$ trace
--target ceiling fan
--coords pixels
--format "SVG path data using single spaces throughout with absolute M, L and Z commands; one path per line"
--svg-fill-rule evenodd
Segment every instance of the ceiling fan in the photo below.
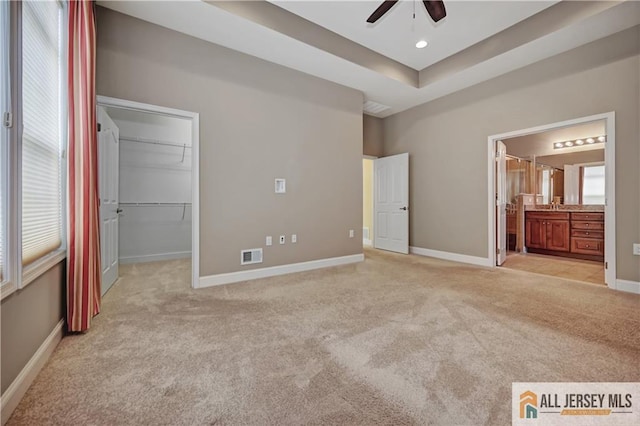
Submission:
M 443 1 L 439 0 L 431 1 L 423 0 L 422 4 L 423 3 L 428 13 L 435 23 L 442 19 L 446 16 L 446 12 L 445 7 Z M 390 10 L 397 2 L 399 0 L 385 0 L 371 15 L 367 20 L 368 23 L 374 23 Z

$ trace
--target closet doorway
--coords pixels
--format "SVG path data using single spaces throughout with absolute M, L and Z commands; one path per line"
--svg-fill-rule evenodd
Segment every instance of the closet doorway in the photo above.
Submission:
M 195 287 L 198 277 L 198 145 L 199 135 L 198 114 L 184 111 L 99 96 L 97 113 L 98 123 L 98 155 L 100 206 L 100 224 L 102 267 L 103 272 L 102 295 L 117 281 L 119 264 L 145 263 L 181 259 L 191 259 L 191 286 Z

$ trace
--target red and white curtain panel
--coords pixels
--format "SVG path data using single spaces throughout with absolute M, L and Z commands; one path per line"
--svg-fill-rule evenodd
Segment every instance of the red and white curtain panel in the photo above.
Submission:
M 67 270 L 67 323 L 69 332 L 82 332 L 90 327 L 91 319 L 99 313 L 101 298 L 101 276 L 99 230 L 99 206 L 97 157 L 98 153 L 96 119 L 95 70 L 96 58 L 96 27 L 94 5 L 93 1 L 86 0 L 68 1 L 68 111 L 69 115 L 68 132 L 68 180 L 69 208 Z

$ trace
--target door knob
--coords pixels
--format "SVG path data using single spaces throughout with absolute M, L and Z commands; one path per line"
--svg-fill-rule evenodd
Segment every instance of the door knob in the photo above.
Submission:
M 116 211 L 117 214 L 119 214 L 123 212 L 123 209 L 119 208 L 117 208 Z
M 406 211 L 407 209 L 406 205 L 405 207 L 400 208 L 400 210 L 402 210 Z

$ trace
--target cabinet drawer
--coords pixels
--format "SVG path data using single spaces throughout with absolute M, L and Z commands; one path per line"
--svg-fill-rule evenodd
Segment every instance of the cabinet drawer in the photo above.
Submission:
M 602 222 L 595 222 L 577 221 L 573 221 L 572 220 L 571 225 L 572 230 L 575 229 L 580 229 L 587 230 L 591 229 L 596 230 L 604 230 L 604 223 Z
M 526 218 L 536 219 L 553 220 L 568 220 L 570 217 L 570 213 L 554 212 L 539 212 L 526 212 Z
M 591 230 L 573 229 L 571 232 L 571 236 L 574 237 L 590 238 L 603 239 L 604 237 L 604 232 L 599 230 Z
M 572 238 L 571 243 L 571 252 L 575 253 L 603 255 L 604 253 L 604 241 L 599 239 L 577 238 Z
M 578 213 L 575 212 L 571 213 L 571 220 L 584 221 L 604 221 L 604 213 L 595 212 L 590 212 Z

